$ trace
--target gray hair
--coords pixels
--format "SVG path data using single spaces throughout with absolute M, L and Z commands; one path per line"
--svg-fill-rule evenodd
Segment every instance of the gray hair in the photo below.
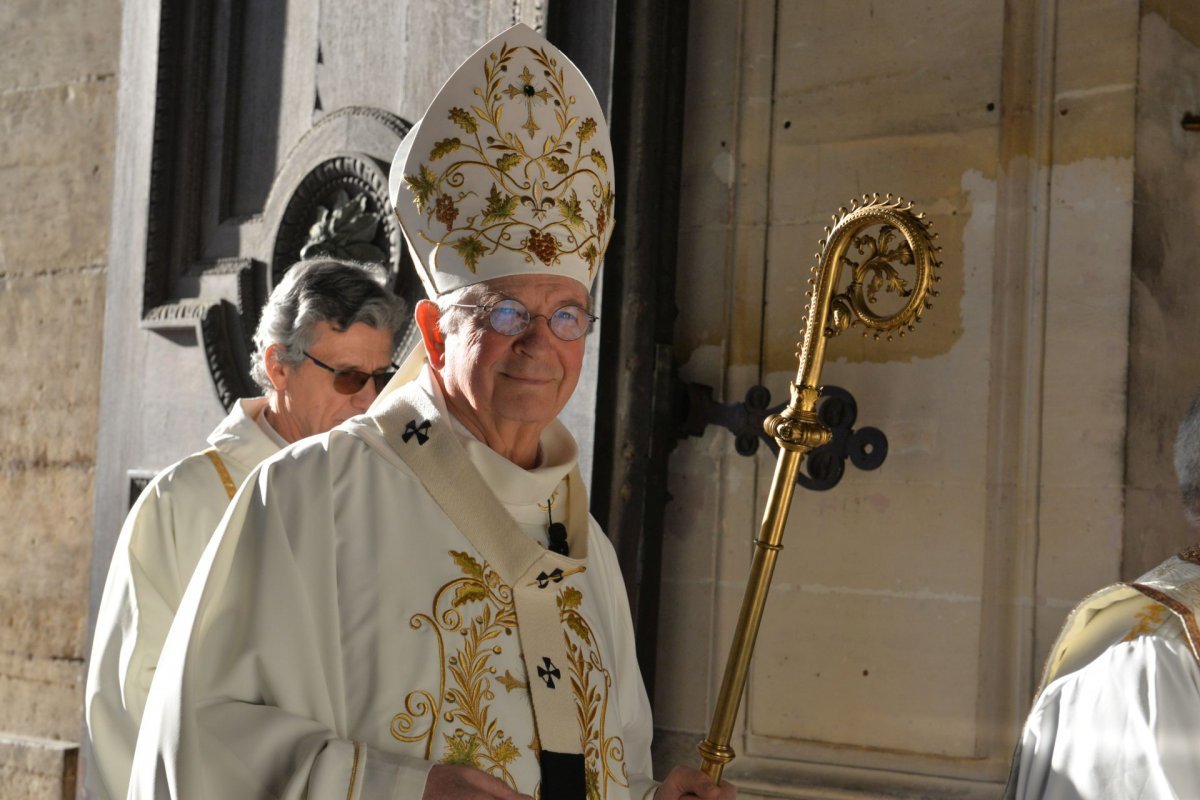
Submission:
M 386 288 L 387 273 L 379 266 L 323 258 L 298 263 L 289 269 L 272 292 L 263 310 L 254 338 L 255 350 L 251 357 L 251 377 L 268 395 L 274 390 L 266 372 L 265 353 L 272 344 L 283 346 L 277 358 L 282 364 L 299 365 L 305 358 L 304 351 L 311 347 L 317 322 L 328 322 L 335 330 L 344 331 L 359 322 L 391 333 L 394 357 L 409 319 L 406 303 Z
M 1174 464 L 1186 516 L 1193 525 L 1200 525 L 1200 396 L 1197 396 L 1193 401 L 1184 419 L 1180 425 L 1175 441 Z
M 481 304 L 491 291 L 485 281 L 456 289 L 433 300 L 439 311 L 438 327 L 444 336 L 455 333 L 466 323 L 473 322 L 478 326 L 482 325 L 482 315 L 475 310 L 461 307 Z

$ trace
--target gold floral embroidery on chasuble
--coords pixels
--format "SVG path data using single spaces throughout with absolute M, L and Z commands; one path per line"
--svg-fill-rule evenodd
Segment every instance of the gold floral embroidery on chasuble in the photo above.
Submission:
M 566 586 L 558 593 L 557 602 L 567 642 L 572 688 L 575 698 L 585 766 L 585 778 L 589 800 L 606 797 L 611 782 L 628 789 L 629 782 L 624 760 L 624 742 L 620 736 L 609 736 L 607 732 L 608 698 L 612 688 L 612 676 L 595 645 L 595 637 L 589 624 L 579 611 L 583 598 L 579 590 Z
M 519 789 L 515 766 L 526 754 L 538 759 L 541 748 L 535 722 L 530 742 L 519 742 L 508 732 L 498 696 L 521 696 L 529 712 L 529 678 L 522 659 L 513 591 L 488 564 L 464 552 L 452 551 L 448 554 L 461 575 L 437 589 L 429 612 L 413 614 L 408 623 L 413 630 L 433 633 L 442 667 L 438 686 L 416 689 L 406 694 L 404 710 L 392 718 L 391 735 L 400 742 L 423 744 L 425 759 L 475 767 Z M 584 594 L 575 586 L 565 586 L 558 592 L 557 603 L 567 649 L 570 688 L 574 697 L 589 800 L 604 800 L 611 785 L 628 787 L 622 737 L 608 734 L 609 700 L 614 680 L 601 654 L 593 628 L 582 612 Z M 533 795 L 540 798 L 540 786 Z

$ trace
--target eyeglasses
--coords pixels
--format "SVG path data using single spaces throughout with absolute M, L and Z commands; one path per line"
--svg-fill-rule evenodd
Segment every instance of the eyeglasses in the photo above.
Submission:
M 305 350 L 303 354 L 319 367 L 333 374 L 333 387 L 339 394 L 350 395 L 357 394 L 366 384 L 368 380 L 373 380 L 375 389 L 377 393 L 381 392 L 395 374 L 396 365 L 392 364 L 388 370 L 374 373 L 368 373 L 357 370 L 340 370 L 324 363 Z
M 589 313 L 579 306 L 572 304 L 562 306 L 548 315 L 539 314 L 531 315 L 525 305 L 514 299 L 504 299 L 489 305 L 453 304 L 457 307 L 474 309 L 486 313 L 491 328 L 498 333 L 507 336 L 516 336 L 527 330 L 533 319 L 540 317 L 546 319 L 550 330 L 555 336 L 564 341 L 574 341 L 589 333 L 592 323 L 600 318 Z

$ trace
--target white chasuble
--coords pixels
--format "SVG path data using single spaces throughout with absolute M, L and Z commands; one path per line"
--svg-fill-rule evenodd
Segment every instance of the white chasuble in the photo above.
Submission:
M 123 525 L 114 550 L 97 615 L 95 631 L 89 656 L 85 711 L 90 756 L 86 780 L 91 797 L 100 800 L 125 797 L 138 728 L 163 643 L 190 577 L 239 485 L 255 466 L 281 449 L 276 435 L 260 421 L 267 403 L 265 398 L 241 399 L 207 439 L 212 448 L 185 458 L 156 475 L 134 504 Z
M 1006 797 L 1033 800 L 1183 800 L 1200 797 L 1200 637 L 1195 615 L 1200 603 L 1200 551 L 1194 550 L 1168 560 L 1133 583 L 1114 586 L 1090 596 L 1071 614 L 1050 655 L 1042 683 L 1043 687 L 1026 722 Z
M 246 484 L 204 558 L 169 636 L 138 743 L 131 797 L 420 798 L 429 767 L 436 763 L 471 765 L 543 800 L 541 753 L 553 752 L 582 762 L 588 799 L 639 800 L 649 794 L 651 718 L 636 659 L 628 604 L 612 546 L 587 514 L 572 438 L 557 422 L 543 434 L 540 467 L 523 471 L 455 428 L 428 373 L 371 414 L 292 446 L 267 463 Z M 545 551 L 546 525 L 549 520 L 568 524 L 568 557 Z

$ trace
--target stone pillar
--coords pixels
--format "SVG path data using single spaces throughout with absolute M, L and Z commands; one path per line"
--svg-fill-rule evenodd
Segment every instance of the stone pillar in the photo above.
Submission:
M 0 413 L 5 422 L 0 435 L 0 540 L 4 551 L 0 572 L 0 798 L 60 798 L 73 796 L 83 679 L 101 344 L 108 241 L 120 9 L 118 0 L 70 0 L 49 4 L 21 0 L 0 5 L 0 238 L 0 361 L 4 366 Z

